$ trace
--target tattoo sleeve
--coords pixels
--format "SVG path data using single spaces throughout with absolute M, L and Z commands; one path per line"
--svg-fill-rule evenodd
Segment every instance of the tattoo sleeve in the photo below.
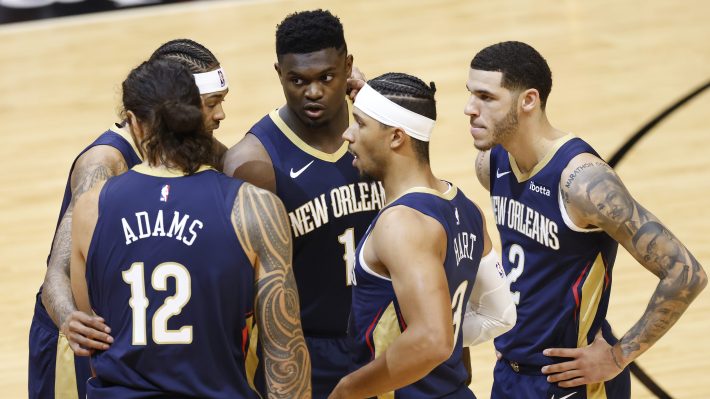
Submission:
M 626 363 L 630 362 L 648 349 L 669 330 L 707 283 L 707 277 L 701 265 L 685 246 L 651 213 L 634 200 L 617 175 L 609 166 L 599 160 L 582 164 L 562 179 L 561 187 L 567 206 L 572 208 L 588 223 L 599 227 L 625 247 L 642 265 L 657 276 L 660 280 L 641 319 L 621 338 L 619 344 Z
M 98 183 L 106 180 L 110 177 L 125 172 L 128 168 L 122 158 L 109 160 L 102 162 L 78 162 L 72 173 L 71 182 L 72 199 L 60 222 L 54 237 L 43 287 L 42 298 L 43 303 L 54 323 L 60 328 L 63 322 L 70 313 L 76 309 L 72 294 L 70 275 L 71 241 L 71 222 L 74 205 L 79 197 Z
M 269 398 L 311 398 L 311 374 L 310 359 L 301 328 L 298 292 L 292 270 L 292 245 L 290 228 L 285 210 L 280 200 L 274 194 L 245 183 L 240 190 L 233 209 L 232 219 L 240 241 L 247 252 L 256 256 L 255 268 L 256 278 L 256 307 L 255 311 L 263 355 L 266 382 Z

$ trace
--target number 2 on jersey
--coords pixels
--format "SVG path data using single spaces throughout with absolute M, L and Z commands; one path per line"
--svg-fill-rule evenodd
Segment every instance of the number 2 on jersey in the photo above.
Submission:
M 165 262 L 157 266 L 154 270 L 151 277 L 151 284 L 153 289 L 163 291 L 167 290 L 167 280 L 170 276 L 175 279 L 175 295 L 168 297 L 155 313 L 152 320 L 152 339 L 157 344 L 188 344 L 192 342 L 192 326 L 183 326 L 177 330 L 168 330 L 167 325 L 168 320 L 173 316 L 179 314 L 191 297 L 191 278 L 189 272 L 183 265 L 173 262 Z M 128 304 L 132 310 L 132 345 L 147 345 L 146 329 L 147 319 L 146 310 L 149 304 L 145 288 L 144 263 L 135 261 L 130 268 L 122 273 L 123 280 L 131 286 L 131 297 Z
M 511 269 L 507 276 L 509 283 L 515 283 L 522 274 L 524 269 L 525 261 L 525 255 L 522 247 L 518 244 L 512 244 L 509 251 L 508 255 L 508 259 L 511 264 L 517 265 Z M 513 300 L 516 305 L 518 305 L 520 300 L 520 291 L 512 292 L 513 296 Z

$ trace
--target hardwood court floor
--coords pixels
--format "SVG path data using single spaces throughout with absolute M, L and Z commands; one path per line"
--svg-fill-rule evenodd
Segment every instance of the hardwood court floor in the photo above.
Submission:
M 491 215 L 487 195 L 477 183 L 473 170 L 474 151 L 462 110 L 467 97 L 465 86 L 469 61 L 477 50 L 496 41 L 515 39 L 529 42 L 545 55 L 553 70 L 554 86 L 547 112 L 554 125 L 582 136 L 608 157 L 631 133 L 667 105 L 707 79 L 710 71 L 710 4 L 700 0 L 679 2 L 653 1 L 505 1 L 493 2 L 454 0 L 409 1 L 256 1 L 204 2 L 0 27 L 0 131 L 2 135 L 0 186 L 0 244 L 2 339 L 0 343 L 0 391 L 5 398 L 26 396 L 27 336 L 36 291 L 41 283 L 67 173 L 74 156 L 116 118 L 120 84 L 130 69 L 146 58 L 161 43 L 177 37 L 189 37 L 207 45 L 219 57 L 230 79 L 232 89 L 225 105 L 228 116 L 217 134 L 230 146 L 262 115 L 283 103 L 283 95 L 273 68 L 275 26 L 288 12 L 325 6 L 341 17 L 355 62 L 370 77 L 389 71 L 407 72 L 438 83 L 439 119 L 431 147 L 433 169 L 440 177 L 452 180 Z M 710 252 L 706 228 L 710 220 L 710 160 L 705 151 L 710 142 L 707 119 L 710 95 L 705 94 L 671 116 L 637 146 L 616 169 L 637 199 L 663 220 L 709 270 Z M 710 398 L 710 388 L 705 380 L 710 369 L 710 289 L 704 292 L 675 327 L 641 358 L 640 365 L 676 398 Z M 657 280 L 621 250 L 614 276 L 616 281 L 608 318 L 620 335 L 642 314 Z M 493 359 L 492 345 L 485 344 L 474 349 L 474 390 L 480 398 L 489 397 Z M 650 394 L 634 382 L 633 398 L 649 398 Z

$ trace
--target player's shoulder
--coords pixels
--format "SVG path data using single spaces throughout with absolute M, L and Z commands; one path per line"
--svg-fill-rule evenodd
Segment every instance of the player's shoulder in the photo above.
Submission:
M 102 166 L 108 168 L 116 174 L 121 173 L 127 170 L 127 164 L 120 150 L 113 146 L 109 145 L 95 145 L 88 149 L 78 157 L 74 168 L 75 170 L 94 166 Z
M 606 173 L 612 169 L 608 164 L 597 155 L 587 152 L 583 152 L 573 157 L 562 169 L 560 183 L 560 187 L 563 193 L 567 192 L 574 186 L 585 182 L 594 175 L 600 173 Z
M 275 175 L 271 158 L 263 144 L 254 134 L 248 133 L 226 152 L 224 158 L 224 173 L 229 176 L 235 177 L 240 179 L 270 190 L 275 192 Z
M 373 232 L 381 238 L 397 240 L 397 239 L 406 237 L 412 240 L 416 240 L 421 239 L 425 240 L 433 237 L 438 233 L 445 234 L 442 224 L 434 218 L 412 207 L 406 205 L 396 204 L 383 210 L 376 223 Z
M 239 189 L 238 195 L 235 200 L 235 206 L 242 206 L 246 211 L 258 209 L 277 211 L 283 210 L 284 206 L 282 200 L 274 193 L 266 189 L 257 186 L 248 182 L 243 182 Z

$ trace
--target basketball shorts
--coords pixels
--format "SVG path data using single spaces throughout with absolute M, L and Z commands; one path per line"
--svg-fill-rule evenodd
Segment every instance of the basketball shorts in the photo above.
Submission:
M 601 383 L 571 388 L 561 388 L 555 383 L 550 383 L 546 381 L 547 376 L 541 373 L 538 367 L 519 365 L 512 365 L 504 359 L 500 359 L 496 364 L 494 370 L 494 380 L 490 399 L 597 399 L 630 399 L 630 374 L 628 368 L 624 369 L 618 376 L 611 380 Z
M 305 340 L 308 348 L 311 361 L 311 366 L 313 399 L 326 398 L 333 390 L 342 377 L 353 371 L 355 367 L 350 353 L 351 347 L 351 339 L 347 337 L 329 338 L 323 337 L 305 336 Z
M 69 399 L 86 397 L 86 382 L 90 376 L 89 357 L 75 357 L 65 336 L 59 332 L 41 303 L 40 293 L 38 294 L 34 314 L 30 328 L 29 339 L 28 389 L 29 399 L 50 399 L 54 398 Z

